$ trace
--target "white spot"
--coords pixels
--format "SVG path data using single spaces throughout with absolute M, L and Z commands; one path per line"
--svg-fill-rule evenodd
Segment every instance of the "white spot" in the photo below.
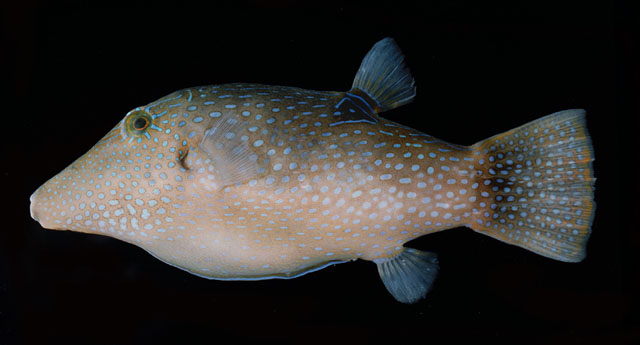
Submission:
M 459 205 L 454 205 L 453 208 L 455 210 L 462 209 L 460 208 L 465 208 L 466 206 L 466 204 L 457 204 Z

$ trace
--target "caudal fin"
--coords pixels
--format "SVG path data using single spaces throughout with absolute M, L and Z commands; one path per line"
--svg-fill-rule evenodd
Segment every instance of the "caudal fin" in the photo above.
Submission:
M 364 58 L 353 82 L 352 90 L 359 90 L 363 91 L 377 103 L 377 108 L 381 111 L 392 109 L 411 102 L 415 96 L 416 92 L 414 80 L 404 60 L 404 56 L 395 42 L 392 38 L 385 38 L 374 45 Z
M 530 250 L 546 257 L 568 262 L 579 262 L 585 257 L 585 250 L 595 210 L 593 197 L 595 180 L 592 167 L 593 151 L 586 127 L 584 110 L 567 110 L 552 114 L 475 144 L 472 148 L 477 154 L 480 169 L 475 179 L 477 183 L 477 202 L 479 211 L 472 226 L 474 230 L 498 239 Z

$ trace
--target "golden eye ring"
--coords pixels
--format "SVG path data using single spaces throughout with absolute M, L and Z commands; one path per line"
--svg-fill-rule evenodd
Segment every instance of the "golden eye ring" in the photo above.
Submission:
M 125 128 L 128 135 L 134 137 L 139 137 L 146 136 L 147 131 L 151 127 L 153 123 L 153 119 L 152 115 L 147 112 L 143 110 L 137 110 L 132 112 L 131 112 L 125 121 Z

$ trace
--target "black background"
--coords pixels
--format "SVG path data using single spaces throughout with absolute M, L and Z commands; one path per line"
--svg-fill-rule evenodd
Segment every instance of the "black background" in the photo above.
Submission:
M 0 344 L 138 344 L 142 343 L 211 344 L 252 340 L 287 344 L 404 342 L 433 343 L 631 344 L 640 341 L 637 288 L 639 237 L 637 230 L 638 178 L 637 165 L 638 94 L 638 13 L 620 1 L 392 1 L 339 2 L 255 1 L 188 3 L 177 1 L 135 1 L 119 4 L 109 1 L 36 1 L 2 2 L 2 92 L 0 110 L 2 127 L 2 225 L 0 229 Z M 553 261 L 461 228 L 430 235 L 411 242 L 410 246 L 439 253 L 442 270 L 430 295 L 417 305 L 396 303 L 381 284 L 374 264 L 360 261 L 339 265 L 289 281 L 231 282 L 208 281 L 163 264 L 136 247 L 107 237 L 45 230 L 29 217 L 28 196 L 40 185 L 85 152 L 131 109 L 184 87 L 231 82 L 253 82 L 321 90 L 347 90 L 364 54 L 377 40 L 387 36 L 394 37 L 406 55 L 419 89 L 416 101 L 384 116 L 453 143 L 470 144 L 550 113 L 571 108 L 585 108 L 595 150 L 596 200 L 598 206 L 586 260 L 576 265 Z

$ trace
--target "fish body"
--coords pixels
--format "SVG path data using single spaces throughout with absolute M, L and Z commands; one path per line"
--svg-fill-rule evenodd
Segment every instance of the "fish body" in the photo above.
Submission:
M 584 111 L 574 110 L 557 113 L 471 146 L 451 144 L 380 117 L 379 113 L 410 102 L 415 96 L 414 82 L 393 39 L 379 41 L 364 59 L 350 92 L 324 92 L 285 87 L 248 84 L 230 84 L 184 89 L 129 112 L 105 137 L 74 163 L 40 187 L 31 197 L 31 214 L 43 227 L 107 235 L 139 246 L 164 262 L 207 278 L 244 280 L 294 277 L 334 264 L 362 258 L 376 263 L 386 288 L 401 302 L 412 303 L 425 296 L 439 268 L 434 254 L 403 247 L 404 243 L 428 233 L 463 226 L 561 261 L 581 261 L 594 210 L 591 145 L 584 124 Z

